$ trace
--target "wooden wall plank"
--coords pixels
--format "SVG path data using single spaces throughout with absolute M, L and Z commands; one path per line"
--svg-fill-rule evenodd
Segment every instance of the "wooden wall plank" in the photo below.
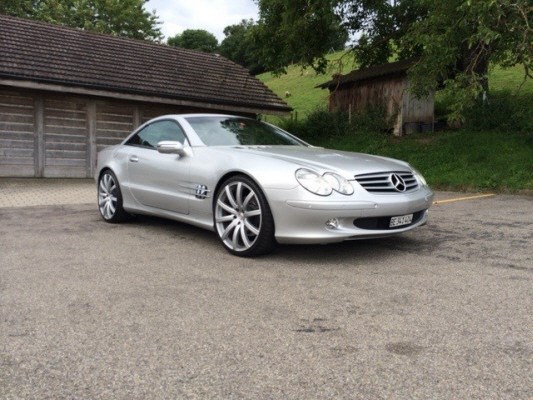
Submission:
M 0 130 L 4 131 L 19 132 L 28 132 L 32 130 L 33 128 L 33 121 L 29 123 L 25 122 L 10 122 L 0 121 Z
M 64 150 L 71 151 L 86 152 L 87 146 L 85 142 L 81 143 L 63 142 L 47 142 L 47 147 L 46 145 L 47 150 L 59 150 L 57 151 Z
M 34 150 L 32 149 L 16 148 L 0 148 L 0 157 L 10 158 L 13 157 L 19 158 L 21 157 L 25 157 L 33 159 L 34 154 Z
M 30 177 L 34 175 L 34 167 L 33 163 L 29 165 L 15 165 L 17 166 L 9 165 L 0 165 L 0 177 Z
M 21 113 L 2 113 L 0 110 L 0 124 L 16 123 L 20 123 L 32 126 L 34 122 L 33 109 L 28 109 L 32 111 Z
M 32 132 L 22 132 L 4 131 L 0 130 L 0 137 L 1 139 L 12 140 L 22 140 L 29 141 L 33 142 L 34 138 L 34 133 L 32 128 Z
M 17 166 L 21 165 L 32 166 L 34 162 L 33 157 L 6 157 L 2 156 L 1 158 L 0 156 L 0 165 L 9 166 Z
M 86 141 L 86 137 L 81 135 L 72 135 L 54 134 L 46 133 L 45 138 L 47 143 L 66 143 L 64 144 L 73 143 L 85 143 Z
M 72 136 L 80 136 L 85 137 L 86 135 L 86 128 L 84 127 L 62 126 L 52 125 L 47 125 L 46 128 L 46 133 L 49 134 L 60 134 Z
M 53 166 L 51 165 L 46 168 L 45 172 L 44 177 L 49 178 L 85 178 L 86 170 L 85 166 Z
M 15 138 L 17 139 L 0 139 L 0 150 L 4 148 L 7 149 L 11 148 L 24 149 L 32 149 L 33 147 L 33 138 L 30 139 L 32 140 L 23 140 L 19 138 Z
M 83 177 L 87 176 L 86 175 L 86 164 L 85 160 L 76 159 L 60 158 L 50 158 L 46 160 L 46 167 L 53 166 L 76 166 L 83 167 L 84 169 Z

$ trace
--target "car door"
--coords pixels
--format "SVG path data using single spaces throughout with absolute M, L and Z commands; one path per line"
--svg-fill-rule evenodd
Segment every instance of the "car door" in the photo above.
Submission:
M 157 151 L 157 143 L 164 140 L 178 141 L 185 145 L 187 140 L 180 126 L 174 120 L 159 120 L 145 127 L 126 142 L 128 149 L 128 168 L 127 168 L 129 188 L 133 197 L 144 206 L 185 214 L 189 213 L 189 205 L 187 183 L 189 179 L 190 157 L 182 157 L 176 154 L 162 154 Z

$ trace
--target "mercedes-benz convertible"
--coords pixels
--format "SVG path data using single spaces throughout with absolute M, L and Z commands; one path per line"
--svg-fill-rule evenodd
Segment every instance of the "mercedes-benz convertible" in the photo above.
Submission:
M 254 256 L 271 251 L 276 243 L 301 244 L 323 244 L 365 238 L 377 238 L 406 232 L 426 223 L 433 195 L 422 175 L 406 162 L 383 157 L 314 147 L 276 126 L 250 118 L 215 114 L 185 114 L 158 117 L 140 126 L 120 144 L 103 149 L 98 155 L 96 176 L 98 191 L 98 208 L 104 220 L 111 223 L 122 222 L 132 215 L 141 214 L 168 218 L 198 226 L 215 232 L 223 245 L 230 253 L 240 256 Z

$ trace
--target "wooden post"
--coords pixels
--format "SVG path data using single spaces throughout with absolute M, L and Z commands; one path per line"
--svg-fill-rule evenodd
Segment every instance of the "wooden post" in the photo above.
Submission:
M 45 147 L 44 124 L 44 99 L 42 95 L 39 94 L 34 97 L 34 177 L 44 177 L 45 159 Z
M 141 116 L 140 107 L 137 105 L 134 106 L 133 115 L 133 130 L 137 129 L 141 124 Z
M 96 100 L 88 100 L 87 107 L 87 142 L 86 165 L 86 176 L 89 178 L 94 177 L 96 161 L 97 154 L 96 137 Z

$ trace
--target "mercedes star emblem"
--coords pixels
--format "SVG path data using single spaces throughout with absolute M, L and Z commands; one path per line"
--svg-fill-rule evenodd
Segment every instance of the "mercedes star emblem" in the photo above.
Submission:
M 406 190 L 406 185 L 404 179 L 399 175 L 395 173 L 391 174 L 389 179 L 396 191 L 401 192 L 405 192 Z

